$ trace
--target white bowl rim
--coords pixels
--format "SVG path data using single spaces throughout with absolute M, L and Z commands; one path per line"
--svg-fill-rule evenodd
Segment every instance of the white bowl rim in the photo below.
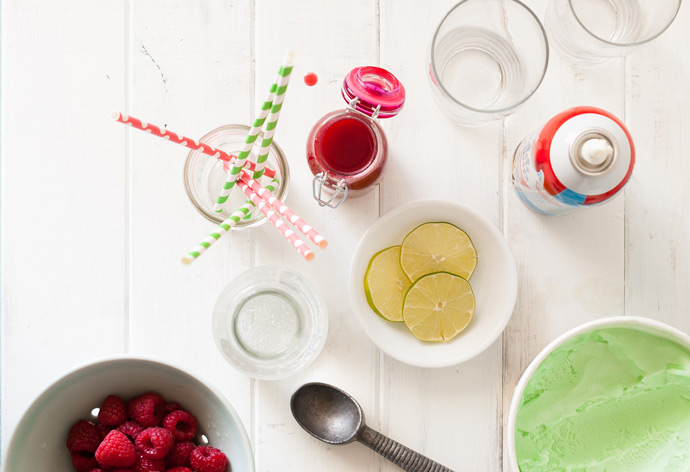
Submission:
M 539 353 L 530 363 L 521 376 L 514 390 L 510 405 L 506 430 L 507 438 L 508 464 L 508 471 L 519 471 L 515 448 L 515 427 L 518 405 L 527 384 L 536 370 L 545 358 L 556 348 L 566 341 L 577 335 L 597 328 L 616 325 L 643 326 L 661 331 L 674 336 L 686 344 L 690 350 L 690 335 L 664 322 L 641 316 L 629 316 L 625 315 L 602 318 L 590 321 L 572 328 L 559 336 L 542 349 Z
M 7 454 L 14 447 L 14 442 L 18 440 L 17 433 L 23 423 L 31 412 L 54 385 L 72 375 L 84 369 L 100 364 L 105 364 L 126 361 L 141 361 L 147 363 L 161 365 L 176 370 L 197 380 L 212 392 L 219 399 L 239 428 L 242 445 L 249 453 L 251 468 L 248 472 L 255 472 L 254 452 L 245 427 L 236 411 L 221 391 L 211 382 L 175 364 L 152 357 L 128 354 L 103 356 L 78 364 L 52 380 L 32 401 L 18 420 L 11 434 L 6 450 L 2 452 L 3 461 L 1 471 L 10 472 L 7 468 Z
M 354 286 L 357 284 L 352 279 L 358 259 L 354 256 L 359 252 L 361 244 L 373 229 L 411 208 L 420 206 L 447 205 L 460 209 L 480 221 L 497 239 L 503 252 L 510 264 L 511 272 L 509 276 L 513 282 L 510 287 L 510 291 L 504 298 L 512 300 L 509 316 L 497 323 L 495 332 L 490 336 L 475 350 L 462 355 L 439 362 L 439 361 L 432 362 L 418 359 L 413 362 L 401 358 L 395 353 L 382 346 L 369 336 L 362 317 L 355 307 L 355 315 L 361 328 L 374 345 L 389 356 L 403 363 L 423 368 L 444 368 L 459 365 L 479 355 L 494 343 L 502 334 L 512 317 L 517 300 L 518 284 L 517 268 L 513 254 L 504 236 L 492 222 L 478 211 L 464 204 L 455 201 L 444 199 L 418 199 L 401 205 L 380 216 L 365 232 L 358 241 L 354 251 L 348 274 L 349 295 L 352 300 L 357 296 Z

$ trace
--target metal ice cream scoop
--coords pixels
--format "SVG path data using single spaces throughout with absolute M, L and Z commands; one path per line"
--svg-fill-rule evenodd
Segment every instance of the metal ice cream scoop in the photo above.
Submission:
M 347 393 L 331 385 L 320 383 L 308 383 L 299 388 L 291 397 L 291 407 L 292 413 L 299 425 L 314 437 L 329 444 L 338 445 L 347 444 L 357 440 L 408 472 L 453 472 L 452 470 L 439 464 L 374 430 L 366 425 L 363 412 L 357 401 Z

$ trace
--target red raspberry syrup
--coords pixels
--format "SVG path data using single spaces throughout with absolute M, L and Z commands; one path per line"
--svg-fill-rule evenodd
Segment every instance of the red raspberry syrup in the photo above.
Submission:
M 375 138 L 370 128 L 364 123 L 357 119 L 346 117 L 335 121 L 325 129 L 321 138 L 321 149 L 324 164 L 333 171 L 340 174 L 355 174 L 365 169 L 373 161 L 375 154 Z
M 318 81 L 318 77 L 316 73 L 312 72 L 308 72 L 304 77 L 304 82 L 307 86 L 311 87 L 315 85 Z

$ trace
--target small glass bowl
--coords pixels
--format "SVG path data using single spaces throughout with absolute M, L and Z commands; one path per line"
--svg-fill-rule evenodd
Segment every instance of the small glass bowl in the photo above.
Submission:
M 212 321 L 212 332 L 217 347 L 225 359 L 238 370 L 254 378 L 265 380 L 276 380 L 290 376 L 306 368 L 320 353 L 327 337 L 328 323 L 326 303 L 313 284 L 304 276 L 288 268 L 276 266 L 262 266 L 242 273 L 223 289 L 215 304 Z
M 223 168 L 223 162 L 199 151 L 191 151 L 188 155 L 184 169 L 184 182 L 187 195 L 194 206 L 202 215 L 213 223 L 220 224 L 241 206 L 248 200 L 240 189 L 233 190 L 221 213 L 213 212 L 213 207 L 226 180 L 226 174 Z M 243 145 L 250 127 L 245 125 L 227 125 L 211 131 L 202 137 L 199 141 L 234 155 L 238 155 Z M 285 202 L 289 179 L 289 170 L 287 160 L 281 148 L 274 141 L 269 150 L 266 167 L 273 169 L 277 172 L 276 176 L 280 181 L 280 185 L 272 193 L 279 199 Z M 255 210 L 250 218 L 240 220 L 232 229 L 243 229 L 257 226 L 267 220 L 261 211 Z M 256 142 L 260 143 L 262 139 L 261 132 Z

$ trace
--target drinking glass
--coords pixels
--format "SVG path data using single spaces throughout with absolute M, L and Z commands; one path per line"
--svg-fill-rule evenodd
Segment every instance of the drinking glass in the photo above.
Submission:
M 546 10 L 545 25 L 548 36 L 554 49 L 566 60 L 576 65 L 589 66 L 601 63 L 611 58 L 628 54 L 657 37 L 667 29 L 674 20 L 681 5 L 681 0 L 550 0 Z
M 432 39 L 428 61 L 429 80 L 433 97 L 441 109 L 455 122 L 465 125 L 478 125 L 505 117 L 522 105 L 537 89 L 542 81 L 548 65 L 548 44 L 545 32 L 538 18 L 528 7 L 518 0 L 464 0 L 453 7 L 441 21 Z
M 220 213 L 212 211 L 221 189 L 225 184 L 227 175 L 222 161 L 198 151 L 191 151 L 188 155 L 184 168 L 184 183 L 187 195 L 194 206 L 204 217 L 216 224 L 220 224 L 248 200 L 245 195 L 240 189 L 234 189 Z M 226 125 L 211 131 L 202 137 L 199 141 L 233 155 L 239 155 L 250 127 L 245 125 Z M 280 183 L 272 193 L 279 199 L 284 201 L 287 194 L 289 175 L 289 169 L 287 159 L 279 146 L 274 141 L 269 149 L 266 167 L 275 170 Z M 237 229 L 256 227 L 267 220 L 261 211 L 256 210 L 251 213 L 250 218 L 242 219 L 232 228 Z M 259 134 L 257 142 L 261 142 L 263 134 Z
M 222 291 L 215 304 L 212 320 L 212 332 L 217 347 L 225 359 L 238 370 L 256 379 L 273 380 L 288 377 L 307 367 L 319 354 L 327 338 L 328 319 L 325 301 L 310 281 L 303 275 L 288 268 L 277 266 L 262 266 L 242 273 Z

